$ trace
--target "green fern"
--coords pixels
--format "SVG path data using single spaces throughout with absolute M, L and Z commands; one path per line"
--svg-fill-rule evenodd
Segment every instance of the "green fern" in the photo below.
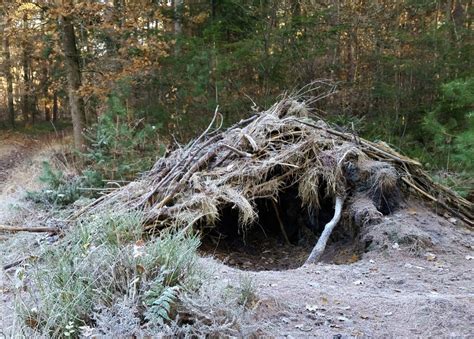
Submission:
M 163 277 L 157 281 L 157 282 L 153 284 L 149 291 L 145 292 L 145 304 L 149 307 L 145 313 L 145 319 L 151 323 L 161 325 L 166 321 L 170 321 L 170 314 L 172 306 L 176 302 L 179 290 L 179 286 L 163 286 Z

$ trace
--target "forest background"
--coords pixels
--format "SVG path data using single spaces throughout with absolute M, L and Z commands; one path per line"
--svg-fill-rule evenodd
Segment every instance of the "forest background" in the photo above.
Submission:
M 246 117 L 254 110 L 268 107 L 284 92 L 299 89 L 316 79 L 325 79 L 320 85 L 329 90 L 336 84 L 337 92 L 312 106 L 315 113 L 355 134 L 374 140 L 382 140 L 404 153 L 421 161 L 437 179 L 472 200 L 474 160 L 474 91 L 472 15 L 473 3 L 469 0 L 383 0 L 375 1 L 347 0 L 202 0 L 146 1 L 138 0 L 58 1 L 2 1 L 0 7 L 0 38 L 2 42 L 0 65 L 0 125 L 3 130 L 15 128 L 25 132 L 39 133 L 73 127 L 75 147 L 82 152 L 82 172 L 89 187 L 94 180 L 96 186 L 106 178 L 126 180 L 147 169 L 166 149 L 166 145 L 186 142 L 208 124 L 217 105 L 225 126 Z

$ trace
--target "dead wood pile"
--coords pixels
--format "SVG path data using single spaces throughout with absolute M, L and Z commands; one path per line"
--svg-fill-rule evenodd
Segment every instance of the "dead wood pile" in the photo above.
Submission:
M 175 150 L 157 162 L 152 169 L 134 182 L 102 197 L 77 214 L 108 210 L 143 210 L 148 221 L 146 230 L 152 232 L 171 226 L 186 227 L 192 226 L 209 227 L 215 225 L 223 209 L 230 206 L 239 210 L 239 228 L 243 233 L 254 224 L 258 216 L 256 199 L 270 199 L 277 200 L 281 191 L 290 186 L 297 187 L 298 196 L 308 209 L 319 209 L 321 197 L 344 200 L 343 214 L 358 226 L 375 222 L 398 207 L 403 196 L 412 193 L 436 204 L 437 208 L 454 216 L 473 227 L 473 204 L 457 195 L 449 189 L 434 182 L 417 161 L 401 155 L 385 144 L 371 142 L 332 127 L 323 121 L 309 118 L 306 105 L 293 98 L 285 98 L 269 109 L 240 122 L 224 131 L 212 130 L 218 114 L 204 133 L 184 147 Z

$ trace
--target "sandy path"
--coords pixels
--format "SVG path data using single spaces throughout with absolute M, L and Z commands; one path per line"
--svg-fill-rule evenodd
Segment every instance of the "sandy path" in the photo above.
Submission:
M 11 133 L 0 135 L 0 224 L 5 224 L 33 226 L 44 218 L 44 212 L 36 209 L 34 205 L 24 200 L 26 190 L 36 190 L 39 186 L 38 177 L 41 172 L 41 162 L 47 159 L 54 144 L 54 135 L 47 135 L 37 138 Z M 0 268 L 0 338 L 4 337 L 8 338 L 19 334 L 14 329 L 18 327 L 15 323 L 12 291 L 15 284 L 15 267 L 7 272 Z M 44 234 L 19 233 L 14 235 L 0 234 L 0 264 L 2 265 L 13 262 L 21 258 L 34 254 L 36 249 L 34 245 Z

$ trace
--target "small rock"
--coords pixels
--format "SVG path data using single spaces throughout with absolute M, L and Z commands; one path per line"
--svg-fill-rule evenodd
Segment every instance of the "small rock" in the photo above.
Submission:
M 302 324 L 297 324 L 299 325 L 295 325 L 295 329 L 296 328 L 304 332 L 309 332 L 313 329 L 311 328 L 313 327 Z
M 385 312 L 383 315 L 387 317 L 393 315 L 393 312 Z
M 361 285 L 364 283 L 360 280 L 356 280 L 358 281 L 354 281 L 353 284 L 356 285 Z
M 370 261 L 369 259 L 369 263 L 374 264 L 375 262 L 375 261 L 371 259 Z
M 398 243 L 394 243 L 392 246 L 393 249 L 399 250 L 400 248 L 399 244 Z
M 449 222 L 455 225 L 456 225 L 458 220 L 455 218 L 452 217 L 448 219 Z
M 350 319 L 346 317 L 342 316 L 340 316 L 336 319 L 338 319 L 338 321 L 342 322 L 346 322 L 350 321 Z
M 285 323 L 286 324 L 290 323 L 290 319 L 289 319 L 285 317 L 284 317 L 280 319 L 282 320 L 281 321 Z
M 429 261 L 435 261 L 437 257 L 436 256 L 436 255 L 430 252 L 427 252 L 425 255 L 426 259 Z
M 320 308 L 316 305 L 311 305 L 307 304 L 305 307 L 306 310 L 310 312 L 314 312 Z
M 368 315 L 360 315 L 361 318 L 366 320 L 370 318 L 369 317 Z
M 466 255 L 465 258 L 467 260 L 473 260 L 474 258 L 474 256 L 468 255 Z

